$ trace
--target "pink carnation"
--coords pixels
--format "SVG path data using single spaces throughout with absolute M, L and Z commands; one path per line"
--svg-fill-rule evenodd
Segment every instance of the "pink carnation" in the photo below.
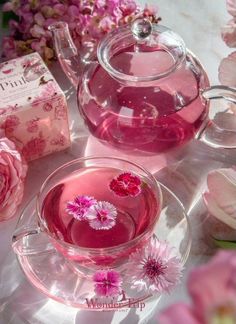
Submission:
M 95 291 L 98 296 L 116 296 L 120 294 L 122 281 L 120 276 L 119 273 L 113 270 L 109 270 L 107 271 L 98 271 L 94 274 L 93 279 L 95 286 Z
M 25 162 L 22 158 L 20 154 L 16 149 L 15 144 L 6 138 L 1 138 L 0 141 L 0 220 L 5 220 L 13 216 L 16 212 L 18 206 L 21 202 L 23 195 L 24 187 L 24 183 L 26 175 L 27 170 L 27 166 Z
M 113 179 L 112 180 L 109 185 L 110 189 L 117 195 L 121 197 L 128 197 L 126 196 L 136 197 L 141 191 L 141 180 L 136 176 L 129 172 L 124 172 L 117 177 Z
M 79 220 L 83 220 L 87 218 L 87 215 L 93 205 L 97 203 L 95 199 L 92 197 L 84 195 L 77 195 L 74 200 L 67 203 L 66 211 L 67 211 L 69 215 L 73 216 L 75 219 Z
M 99 201 L 90 209 L 87 215 L 87 218 L 89 221 L 90 226 L 96 230 L 107 230 L 111 228 L 115 225 L 116 221 L 117 211 L 116 209 L 111 203 L 103 201 Z

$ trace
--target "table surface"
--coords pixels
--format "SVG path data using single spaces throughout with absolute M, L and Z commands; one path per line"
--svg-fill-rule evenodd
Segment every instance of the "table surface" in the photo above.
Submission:
M 11 248 L 11 238 L 18 218 L 23 207 L 37 192 L 43 180 L 57 167 L 68 161 L 84 155 L 109 154 L 116 155 L 115 150 L 111 150 L 96 142 L 90 137 L 82 122 L 77 110 L 74 91 L 62 73 L 59 66 L 55 65 L 52 70 L 61 87 L 66 93 L 68 99 L 72 140 L 72 147 L 65 151 L 56 153 L 31 163 L 26 183 L 24 200 L 16 216 L 7 222 L 0 223 L 0 324 L 16 324 L 26 323 L 89 324 L 94 322 L 103 324 L 118 323 L 113 312 L 95 314 L 88 311 L 82 311 L 64 306 L 47 298 L 36 290 L 26 279 L 21 271 Z M 214 250 L 206 234 L 210 225 L 202 199 L 202 193 L 206 187 L 206 176 L 209 171 L 221 167 L 228 167 L 234 163 L 236 156 L 236 150 L 211 149 L 199 141 L 193 141 L 181 150 L 164 155 L 154 156 L 148 160 L 144 157 L 135 157 L 134 160 L 140 162 L 154 173 L 156 177 L 176 193 L 183 203 L 189 216 L 193 232 L 193 246 L 185 270 L 182 282 L 171 295 L 163 296 L 161 300 L 151 314 L 143 314 L 150 316 L 145 320 L 148 324 L 156 323 L 156 318 L 159 310 L 176 301 L 187 301 L 188 297 L 186 293 L 185 283 L 188 271 L 195 265 L 206 261 Z M 162 24 L 171 28 L 181 35 L 187 46 L 198 57 L 205 67 L 212 84 L 218 84 L 218 67 L 220 60 L 228 55 L 230 51 L 220 38 L 220 27 L 226 23 L 229 17 L 226 11 L 225 0 L 175 0 L 160 0 L 158 1 L 148 1 L 148 3 L 158 3 L 159 13 L 162 18 Z M 127 324 L 138 323 L 138 318 L 132 310 L 120 323 Z

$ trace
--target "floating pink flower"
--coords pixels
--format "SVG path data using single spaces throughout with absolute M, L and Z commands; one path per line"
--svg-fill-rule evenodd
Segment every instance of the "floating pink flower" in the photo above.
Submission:
M 118 272 L 111 270 L 107 270 L 109 271 L 98 271 L 94 274 L 93 279 L 93 280 L 95 284 L 95 291 L 97 295 L 102 296 L 116 296 L 120 294 L 122 281 L 120 276 Z
M 126 196 L 136 197 L 141 191 L 141 180 L 130 172 L 124 172 L 117 177 L 112 180 L 109 185 L 110 189 L 117 195 L 121 197 L 128 197 Z
M 153 236 L 148 245 L 138 250 L 130 256 L 129 261 L 129 268 L 127 272 L 132 284 L 132 288 L 136 288 L 139 290 L 146 289 L 151 292 L 160 293 L 165 292 L 169 292 L 179 281 L 181 275 L 182 267 L 181 261 L 178 257 L 173 254 L 174 250 L 165 242 L 161 242 Z
M 192 305 L 178 302 L 178 303 L 171 306 L 162 312 L 158 319 L 158 323 L 163 324 L 179 324 L 186 323 L 191 324 L 224 323 L 236 323 L 236 292 L 235 287 L 236 259 L 236 253 L 231 251 L 221 251 L 211 260 L 207 264 L 200 266 L 193 270 L 192 270 L 188 279 L 188 290 L 192 300 Z
M 116 209 L 111 203 L 103 201 L 99 201 L 90 209 L 88 215 L 87 213 L 87 218 L 91 227 L 97 230 L 107 230 L 111 228 L 115 225 L 116 221 L 117 211 Z
M 80 196 L 76 196 L 74 200 L 67 203 L 66 211 L 77 220 L 83 220 L 87 218 L 88 211 L 89 211 L 91 207 L 97 203 L 95 199 L 92 197 L 84 195 L 78 195 Z

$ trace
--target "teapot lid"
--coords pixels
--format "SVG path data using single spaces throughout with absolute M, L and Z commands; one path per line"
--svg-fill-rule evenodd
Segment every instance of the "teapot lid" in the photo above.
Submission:
M 129 26 L 120 27 L 106 35 L 99 45 L 97 54 L 99 62 L 104 69 L 110 74 L 117 79 L 124 82 L 138 82 L 153 81 L 159 79 L 168 75 L 180 66 L 184 59 L 186 54 L 186 50 L 184 42 L 181 37 L 169 29 L 158 24 L 153 24 L 146 18 L 138 18 Z

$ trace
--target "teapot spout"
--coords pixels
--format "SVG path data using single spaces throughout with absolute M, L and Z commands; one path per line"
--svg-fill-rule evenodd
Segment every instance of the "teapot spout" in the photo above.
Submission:
M 67 76 L 73 85 L 77 88 L 82 71 L 81 59 L 77 49 L 73 41 L 69 31 L 68 24 L 65 22 L 57 22 L 52 24 L 47 28 L 52 32 L 53 44 L 54 42 L 54 47 L 57 57 L 64 72 Z

